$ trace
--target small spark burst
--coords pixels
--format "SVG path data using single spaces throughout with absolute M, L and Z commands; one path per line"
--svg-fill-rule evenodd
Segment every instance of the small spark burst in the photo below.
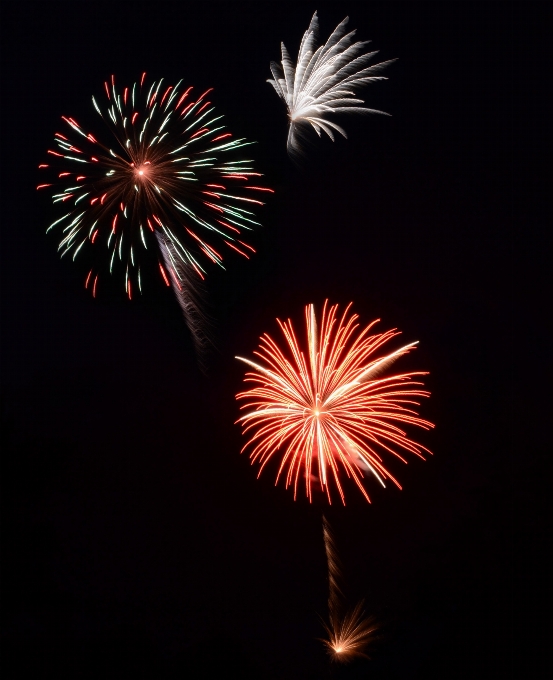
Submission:
M 66 130 L 55 134 L 55 146 L 48 150 L 50 161 L 39 166 L 53 176 L 36 188 L 52 190 L 54 203 L 63 205 L 65 212 L 48 229 L 61 228 L 60 252 L 62 257 L 68 254 L 88 259 L 85 287 L 97 297 L 102 269 L 120 275 L 129 299 L 142 290 L 144 279 L 140 268 L 146 251 L 151 248 L 158 253 L 159 273 L 167 286 L 172 286 L 195 338 L 199 340 L 199 320 L 201 316 L 195 297 L 196 283 L 205 276 L 204 260 L 223 266 L 225 255 L 217 242 L 229 253 L 236 252 L 246 257 L 255 250 L 245 242 L 243 234 L 259 224 L 252 209 L 264 203 L 258 198 L 273 190 L 257 185 L 253 161 L 240 158 L 235 152 L 252 143 L 229 133 L 208 98 L 211 89 L 196 97 L 190 88 L 181 88 L 182 81 L 173 86 L 159 80 L 148 86 L 144 75 L 130 87 L 116 88 L 114 76 L 104 84 L 104 104 L 92 97 L 93 105 L 111 134 L 106 140 L 85 130 L 74 118 L 62 116 Z
M 376 639 L 379 628 L 374 617 L 365 617 L 363 610 L 363 601 L 359 602 L 353 609 L 344 614 L 344 597 L 339 584 L 341 577 L 341 567 L 332 532 L 328 521 L 323 515 L 323 535 L 328 568 L 329 594 L 328 602 L 329 616 L 329 622 L 323 624 L 329 638 L 322 640 L 332 660 L 343 663 L 349 662 L 357 657 L 369 658 L 366 652 L 368 646 Z
M 376 113 L 388 115 L 381 111 L 361 106 L 365 101 L 355 98 L 355 91 L 360 87 L 372 82 L 387 79 L 378 74 L 395 59 L 367 66 L 368 62 L 379 52 L 362 53 L 369 41 L 353 42 L 356 31 L 346 32 L 348 16 L 339 24 L 325 44 L 317 48 L 318 34 L 318 19 L 316 11 L 301 42 L 296 67 L 285 46 L 281 42 L 282 64 L 272 61 L 270 67 L 274 78 L 268 80 L 286 105 L 289 119 L 288 152 L 293 158 L 301 154 L 302 128 L 309 124 L 319 136 L 324 132 L 333 140 L 335 131 L 347 138 L 346 131 L 328 117 L 335 113 Z
M 327 648 L 329 654 L 334 661 L 345 663 L 359 657 L 370 658 L 365 651 L 372 641 L 376 639 L 379 628 L 374 617 L 366 617 L 363 611 L 363 602 L 359 602 L 353 610 L 340 617 L 336 615 L 336 620 L 331 619 L 330 625 L 324 625 L 329 638 L 323 641 Z
M 410 425 L 430 430 L 433 424 L 419 417 L 415 409 L 419 405 L 418 398 L 430 396 L 418 379 L 427 372 L 415 372 L 386 375 L 388 367 L 418 344 L 411 343 L 383 356 L 379 350 L 400 333 L 395 330 L 370 334 L 378 319 L 358 333 L 357 315 L 349 315 L 350 303 L 341 317 L 337 316 L 338 305 L 330 306 L 325 302 L 321 316 L 319 333 L 314 304 L 306 307 L 307 344 L 304 351 L 294 332 L 291 321 L 278 322 L 286 341 L 284 350 L 266 333 L 261 338 L 257 355 L 262 363 L 236 356 L 255 370 L 245 374 L 245 381 L 256 386 L 237 395 L 247 413 L 239 418 L 245 433 L 253 431 L 242 451 L 251 446 L 250 461 L 260 463 L 259 475 L 271 459 L 279 458 L 277 482 L 286 469 L 286 488 L 293 486 L 296 499 L 300 475 L 304 475 L 306 496 L 312 501 L 313 482 L 318 481 L 331 504 L 331 486 L 336 488 L 344 505 L 343 474 L 353 480 L 366 499 L 370 500 L 363 483 L 366 475 L 373 475 L 384 487 L 386 478 L 402 488 L 383 463 L 382 454 L 407 462 L 397 450 L 402 450 L 424 459 L 423 452 L 432 452 L 409 438 L 403 428 Z

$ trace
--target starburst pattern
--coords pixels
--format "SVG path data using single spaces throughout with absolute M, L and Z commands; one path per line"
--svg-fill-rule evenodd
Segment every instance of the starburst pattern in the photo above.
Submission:
M 117 89 L 114 77 L 105 83 L 104 102 L 92 97 L 94 108 L 104 121 L 104 134 L 91 134 L 73 118 L 64 116 L 64 133 L 56 132 L 54 148 L 48 151 L 50 161 L 38 166 L 53 177 L 37 188 L 52 189 L 54 203 L 62 205 L 66 211 L 48 228 L 61 230 L 59 249 L 61 256 L 81 257 L 87 261 L 85 286 L 96 296 L 102 271 L 120 276 L 129 299 L 142 290 L 144 279 L 141 268 L 146 250 L 153 249 L 158 255 L 158 272 L 168 286 L 172 285 L 193 333 L 200 315 L 194 300 L 195 283 L 206 276 L 205 261 L 223 266 L 224 249 L 247 256 L 255 250 L 245 242 L 243 234 L 258 225 L 252 209 L 263 204 L 260 193 L 273 191 L 252 181 L 261 175 L 254 171 L 251 160 L 240 158 L 236 153 L 251 143 L 243 139 L 236 139 L 227 130 L 209 99 L 210 89 L 196 98 L 191 87 L 183 89 L 180 82 L 173 86 L 160 80 L 147 85 L 145 75 L 132 86 Z
M 341 317 L 337 316 L 337 305 L 330 306 L 325 302 L 320 321 L 319 333 L 314 305 L 306 306 L 307 343 L 304 351 L 294 332 L 291 321 L 278 322 L 286 340 L 284 351 L 267 333 L 262 336 L 257 356 L 260 363 L 236 356 L 255 370 L 246 373 L 245 381 L 256 386 L 237 395 L 247 411 L 239 420 L 250 437 L 244 448 L 251 447 L 250 459 L 261 464 L 259 475 L 271 459 L 278 459 L 277 481 L 284 474 L 287 487 L 293 487 L 296 499 L 300 477 L 305 476 L 305 492 L 311 501 L 314 483 L 318 481 L 331 503 L 331 488 L 336 489 L 345 505 L 343 476 L 353 480 L 366 499 L 370 502 L 364 483 L 366 475 L 373 475 L 383 486 L 387 478 L 400 488 L 400 484 L 384 465 L 382 455 L 388 455 L 407 463 L 400 450 L 423 458 L 428 449 L 410 439 L 404 428 L 412 425 L 425 429 L 433 427 L 431 423 L 419 417 L 415 409 L 419 398 L 429 396 L 419 379 L 425 372 L 414 372 L 386 375 L 389 366 L 414 348 L 417 343 L 411 343 L 384 355 L 378 351 L 400 333 L 394 330 L 371 334 L 375 321 L 358 333 L 357 315 L 349 316 L 350 304 Z

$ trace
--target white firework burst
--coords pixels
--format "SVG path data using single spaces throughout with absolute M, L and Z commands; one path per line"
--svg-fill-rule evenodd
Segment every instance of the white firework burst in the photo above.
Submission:
M 323 130 L 333 141 L 335 131 L 347 138 L 345 130 L 330 119 L 329 115 L 342 112 L 359 113 L 378 113 L 389 115 L 384 112 L 362 106 L 365 101 L 354 97 L 359 87 L 374 81 L 388 79 L 378 74 L 394 59 L 367 66 L 378 51 L 363 54 L 364 48 L 370 41 L 354 42 L 355 30 L 347 33 L 346 28 L 349 18 L 345 18 L 335 29 L 325 44 L 316 48 L 318 37 L 318 19 L 316 11 L 301 41 L 296 68 L 285 46 L 281 43 L 282 59 L 281 64 L 272 61 L 270 67 L 274 78 L 268 80 L 286 105 L 289 119 L 289 129 L 287 147 L 291 156 L 301 154 L 301 143 L 302 129 L 309 123 L 320 137 Z

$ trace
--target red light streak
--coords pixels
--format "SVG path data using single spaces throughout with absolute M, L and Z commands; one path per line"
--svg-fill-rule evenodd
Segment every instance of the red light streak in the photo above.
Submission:
M 180 292 L 180 290 L 182 290 L 180 283 L 175 271 L 174 270 L 172 266 L 170 269 L 170 272 Z
M 203 281 L 205 278 L 201 272 L 198 268 L 193 262 L 192 265 L 194 269 L 195 269 L 197 273 Z
M 210 246 L 206 243 L 193 232 L 185 226 L 187 232 L 201 244 L 203 248 L 207 248 L 211 253 L 215 254 L 218 258 L 222 259 L 222 257 L 214 248 Z
M 208 101 L 201 107 L 197 110 L 196 115 L 197 115 L 203 111 L 206 107 L 210 105 L 211 102 Z
M 187 111 L 194 105 L 194 102 L 191 102 L 185 107 L 181 113 L 181 116 L 184 116 Z
M 208 128 L 204 128 L 199 130 L 190 136 L 190 139 L 192 139 L 201 134 L 206 132 L 210 132 Z
M 241 200 L 246 201 L 250 203 L 254 203 L 260 205 L 264 205 L 264 203 L 260 201 L 254 199 L 244 198 L 246 197 L 241 197 Z M 245 188 L 247 188 L 246 186 Z
M 167 286 L 170 287 L 170 283 L 165 273 L 163 266 L 159 262 L 159 267 L 162 275 Z
M 184 93 L 179 100 L 175 107 L 175 109 L 177 109 L 188 95 L 189 93 L 193 88 L 191 87 L 189 87 Z
M 215 205 L 204 201 L 204 204 L 210 207 L 215 210 L 219 211 L 220 213 L 224 213 L 224 211 L 219 207 Z
M 204 246 L 204 245 L 199 246 L 204 253 L 212 262 L 217 263 L 217 261 Z
M 220 220 L 217 220 L 218 223 L 236 232 L 237 233 L 241 233 L 240 230 L 233 226 L 227 223 Z
M 239 240 L 237 241 L 243 246 L 247 248 L 253 252 L 255 253 L 256 251 L 253 247 Z
M 248 259 L 250 259 L 248 255 L 240 250 L 240 249 L 229 242 L 227 241 L 225 241 L 226 245 L 233 249 Z
M 210 88 L 207 90 L 198 98 L 197 103 L 199 103 L 209 92 L 213 91 L 213 88 Z
M 173 86 L 169 86 L 162 98 L 161 103 L 160 101 L 160 106 L 162 105 L 165 99 L 169 93 L 173 88 Z

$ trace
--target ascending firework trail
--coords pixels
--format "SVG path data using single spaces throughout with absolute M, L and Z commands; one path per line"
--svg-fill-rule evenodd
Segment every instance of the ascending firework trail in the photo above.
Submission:
M 382 486 L 388 478 L 400 489 L 399 483 L 384 464 L 382 456 L 394 457 L 406 463 L 399 451 L 411 453 L 421 458 L 428 449 L 408 438 L 404 428 L 408 425 L 430 430 L 433 424 L 419 417 L 416 409 L 419 398 L 429 396 L 419 379 L 425 372 L 415 372 L 387 375 L 389 367 L 399 358 L 415 348 L 414 342 L 388 353 L 382 353 L 381 348 L 399 334 L 396 330 L 370 334 L 375 322 L 358 332 L 357 315 L 349 315 L 350 304 L 339 318 L 337 305 L 328 307 L 326 301 L 319 322 L 313 304 L 305 308 L 307 343 L 301 343 L 296 336 L 291 321 L 278 322 L 285 337 L 283 350 L 267 333 L 261 337 L 256 361 L 236 357 L 254 369 L 245 375 L 244 382 L 253 383 L 253 388 L 237 394 L 247 412 L 238 419 L 249 439 L 242 450 L 251 447 L 250 459 L 261 464 L 258 476 L 271 461 L 277 461 L 276 483 L 285 471 L 285 487 L 293 487 L 296 499 L 301 477 L 305 478 L 305 493 L 311 502 L 315 491 L 322 491 L 330 504 L 336 491 L 345 506 L 345 478 L 370 501 L 365 485 L 366 478 L 375 477 Z M 346 659 L 361 654 L 374 629 L 370 620 L 364 620 L 361 605 L 344 614 L 338 583 L 339 569 L 334 545 L 328 524 L 324 519 L 323 526 L 329 570 L 329 640 L 325 642 L 336 658 Z
M 375 639 L 378 629 L 374 617 L 365 617 L 363 610 L 363 601 L 359 602 L 352 610 L 347 610 L 344 604 L 344 596 L 340 587 L 341 573 L 340 563 L 331 529 L 327 519 L 323 514 L 323 533 L 328 569 L 329 595 L 328 600 L 328 623 L 323 624 L 329 638 L 323 640 L 332 659 L 344 663 L 358 657 L 369 658 L 366 652 L 368 645 Z
M 145 250 L 152 248 L 158 253 L 157 266 L 167 286 L 172 286 L 198 349 L 202 350 L 207 340 L 197 299 L 197 283 L 205 277 L 204 258 L 223 267 L 224 256 L 217 242 L 230 252 L 237 252 L 247 257 L 254 249 L 244 241 L 242 233 L 259 225 L 251 208 L 263 204 L 258 193 L 273 191 L 250 181 L 261 175 L 253 170 L 251 160 L 241 158 L 236 152 L 251 143 L 243 139 L 233 139 L 208 99 L 211 89 L 196 97 L 189 86 L 185 91 L 180 82 L 173 86 L 159 80 L 147 86 L 144 74 L 133 86 L 116 90 L 114 76 L 105 84 L 104 105 L 92 98 L 93 104 L 109 132 L 106 139 L 88 132 L 73 118 L 63 116 L 64 133 L 56 132 L 54 149 L 47 150 L 51 160 L 38 166 L 50 172 L 51 179 L 37 188 L 52 187 L 54 203 L 63 205 L 64 213 L 48 229 L 55 227 L 61 231 L 59 249 L 62 255 L 71 254 L 74 260 L 78 255 L 87 261 L 85 285 L 96 297 L 103 271 L 120 276 L 129 299 L 142 290 L 144 282 L 141 270 Z

